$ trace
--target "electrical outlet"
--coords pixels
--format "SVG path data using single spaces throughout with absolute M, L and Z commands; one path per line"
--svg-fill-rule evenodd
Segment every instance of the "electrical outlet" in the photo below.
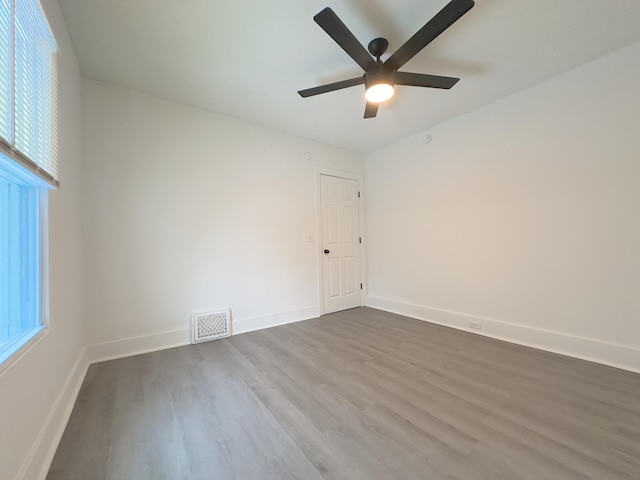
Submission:
M 469 321 L 468 323 L 468 327 L 472 329 L 482 330 L 482 326 L 481 322 L 477 321 Z

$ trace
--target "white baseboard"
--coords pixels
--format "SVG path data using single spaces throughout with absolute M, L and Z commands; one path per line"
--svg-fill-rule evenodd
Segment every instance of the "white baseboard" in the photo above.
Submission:
M 86 354 L 86 350 L 83 348 L 77 358 L 58 395 L 52 404 L 51 409 L 17 477 L 18 480 L 45 480 L 57 448 L 72 412 L 77 397 L 89 365 Z
M 90 363 L 94 363 L 131 356 L 190 344 L 190 333 L 189 328 L 176 330 L 88 345 L 87 350 L 87 355 Z M 305 320 L 318 317 L 320 313 L 320 306 L 315 306 L 296 310 L 272 314 L 258 317 L 233 319 L 232 331 L 234 335 Z
M 640 373 L 640 349 L 566 334 L 558 332 L 524 326 L 492 319 L 418 305 L 368 295 L 366 299 L 366 306 L 453 328 L 555 353 L 561 354 L 618 368 Z M 482 330 L 471 329 L 468 325 L 470 321 L 481 322 Z
M 186 345 L 190 343 L 190 332 L 188 328 L 122 339 L 101 343 L 89 345 L 87 348 L 88 357 L 90 363 L 95 363 L 120 358 L 166 349 Z
M 233 334 L 240 334 L 258 330 L 287 324 L 306 320 L 320 316 L 320 306 L 316 306 L 295 310 L 257 317 L 233 320 Z

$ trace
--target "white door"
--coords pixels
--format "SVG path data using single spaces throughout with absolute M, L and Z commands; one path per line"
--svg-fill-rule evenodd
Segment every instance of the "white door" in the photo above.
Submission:
M 323 292 L 324 312 L 329 313 L 361 306 L 361 289 L 359 213 L 359 204 L 358 181 L 325 175 L 321 175 L 321 205 L 322 217 L 321 221 L 323 258 Z

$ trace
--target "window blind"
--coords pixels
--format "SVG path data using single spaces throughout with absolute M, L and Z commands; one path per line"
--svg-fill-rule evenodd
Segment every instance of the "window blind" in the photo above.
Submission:
M 53 185 L 58 185 L 57 176 L 57 83 L 56 56 L 57 48 L 38 0 L 0 0 L 0 115 L 0 136 L 6 154 L 30 169 Z
M 0 0 L 0 138 L 4 140 L 10 145 L 12 142 L 12 129 L 11 125 L 12 111 L 12 66 L 12 4 L 11 0 Z

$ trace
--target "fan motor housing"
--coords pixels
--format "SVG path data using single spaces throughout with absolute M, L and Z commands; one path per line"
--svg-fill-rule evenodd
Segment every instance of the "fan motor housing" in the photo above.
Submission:
M 367 71 L 364 75 L 365 89 L 369 89 L 371 86 L 382 83 L 388 84 L 393 86 L 393 71 L 384 65 L 385 64 L 380 63 L 379 65 Z

